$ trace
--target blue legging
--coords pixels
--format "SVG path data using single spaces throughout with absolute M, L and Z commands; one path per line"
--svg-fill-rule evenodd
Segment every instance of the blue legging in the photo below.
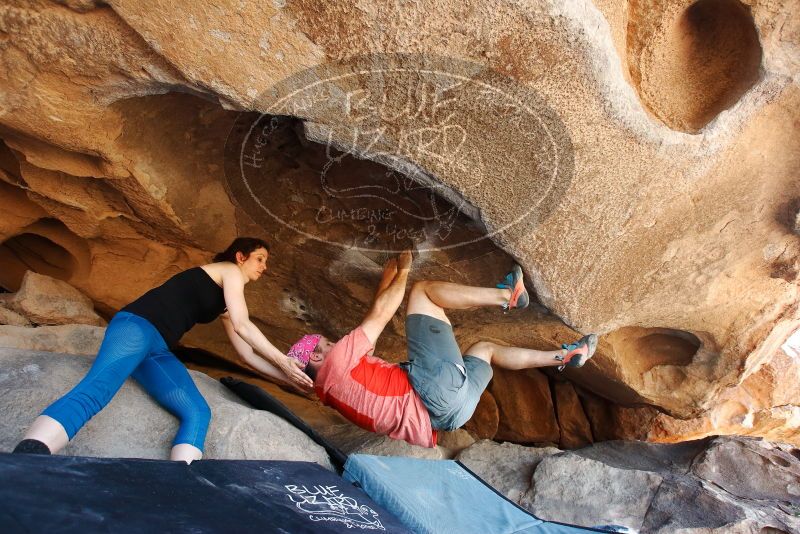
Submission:
M 180 427 L 172 444 L 190 444 L 202 450 L 211 416 L 210 408 L 190 377 L 186 368 L 169 350 L 163 338 L 153 325 L 145 319 L 127 312 L 118 312 L 108 326 L 99 352 L 87 375 L 69 392 L 44 410 L 43 415 L 47 415 L 62 424 L 70 440 L 87 421 L 107 405 L 129 375 L 134 377 L 151 396 L 180 420 Z

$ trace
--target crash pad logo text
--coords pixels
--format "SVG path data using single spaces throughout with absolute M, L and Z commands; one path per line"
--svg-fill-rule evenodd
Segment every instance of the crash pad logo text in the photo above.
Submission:
M 361 505 L 353 498 L 343 494 L 336 486 L 312 486 L 284 485 L 290 493 L 286 495 L 296 506 L 301 511 L 307 513 L 310 520 L 315 521 L 328 521 L 341 522 L 348 528 L 358 528 L 368 530 L 385 530 L 376 511 L 365 505 Z

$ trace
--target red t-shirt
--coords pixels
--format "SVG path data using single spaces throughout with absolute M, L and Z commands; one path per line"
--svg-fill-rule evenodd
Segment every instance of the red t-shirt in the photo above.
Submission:
M 392 364 L 368 354 L 375 349 L 360 325 L 336 343 L 327 356 L 318 372 L 315 382 L 315 390 L 323 403 L 336 409 L 349 420 L 364 429 L 424 447 L 435 447 L 437 438 L 436 433 L 432 428 L 428 411 L 409 382 L 405 371 L 396 364 Z

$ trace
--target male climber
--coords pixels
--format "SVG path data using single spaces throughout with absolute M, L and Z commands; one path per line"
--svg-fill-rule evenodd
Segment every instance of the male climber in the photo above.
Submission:
M 406 251 L 387 262 L 371 308 L 360 325 L 334 344 L 318 334 L 305 336 L 290 349 L 288 355 L 297 359 L 314 381 L 315 390 L 323 403 L 336 409 L 349 420 L 362 428 L 416 445 L 434 448 L 437 440 L 437 430 L 455 430 L 469 420 L 492 376 L 492 364 L 511 370 L 550 366 L 582 366 L 594 353 L 598 337 L 592 333 L 556 351 L 545 351 L 505 346 L 486 341 L 475 342 L 462 356 L 444 309 L 466 309 L 481 306 L 497 306 L 506 309 L 521 309 L 528 305 L 529 297 L 524 286 L 521 268 L 517 264 L 503 282 L 495 288 L 474 287 L 439 281 L 419 281 L 412 286 L 407 307 L 406 326 L 408 362 L 392 364 L 371 355 L 379 336 L 402 302 L 412 261 L 411 253 Z

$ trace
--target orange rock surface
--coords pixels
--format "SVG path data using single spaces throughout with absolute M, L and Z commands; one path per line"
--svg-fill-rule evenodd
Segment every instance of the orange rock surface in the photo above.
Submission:
M 712 0 L 543 2 L 495 5 L 484 2 L 360 3 L 276 2 L 211 6 L 184 1 L 9 1 L 0 10 L 0 267 L 0 287 L 17 292 L 27 269 L 65 281 L 89 297 L 104 317 L 181 269 L 207 261 L 236 235 L 259 235 L 273 243 L 269 277 L 247 291 L 248 308 L 270 339 L 283 348 L 310 329 L 337 337 L 355 326 L 365 312 L 387 250 L 413 243 L 422 249 L 412 279 L 435 278 L 491 287 L 519 260 L 537 301 L 535 309 L 503 317 L 499 310 L 457 312 L 452 318 L 462 345 L 482 338 L 548 350 L 590 331 L 602 334 L 598 354 L 581 370 L 568 370 L 565 377 L 608 404 L 586 410 L 596 440 L 635 431 L 650 440 L 673 441 L 717 433 L 749 434 L 799 444 L 798 353 L 785 343 L 800 327 L 798 304 L 800 181 L 800 13 L 790 0 Z M 248 180 L 230 173 L 231 147 L 263 113 L 292 116 L 250 139 L 259 168 Z M 185 341 L 232 360 L 234 356 L 218 324 L 195 329 Z M 393 361 L 404 359 L 403 322 L 398 317 L 377 349 Z M 279 105 L 289 80 L 311 96 Z M 355 192 L 321 207 L 328 192 Z M 510 399 L 528 393 L 512 389 L 500 392 Z M 438 224 L 436 237 L 424 230 L 432 219 Z M 614 429 L 597 428 L 601 412 Z M 345 246 L 372 237 L 372 246 Z M 492 390 L 502 413 L 497 379 Z

